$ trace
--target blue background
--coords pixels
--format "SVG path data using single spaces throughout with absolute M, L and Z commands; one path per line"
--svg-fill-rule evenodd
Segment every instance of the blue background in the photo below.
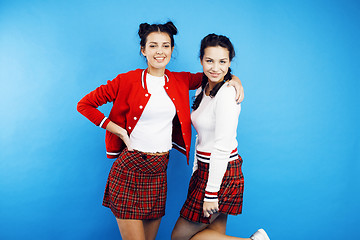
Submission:
M 259 227 L 265 228 L 272 239 L 357 239 L 360 209 L 359 172 L 360 135 L 359 128 L 359 40 L 360 4 L 356 1 L 258 1 L 250 0 L 216 1 L 212 0 L 152 1 L 77 1 L 30 1 L 0 1 L 0 117 L 0 239 L 119 239 L 120 235 L 112 213 L 101 205 L 106 180 L 112 161 L 105 158 L 104 130 L 96 127 L 76 111 L 76 104 L 84 95 L 118 74 L 137 68 L 147 67 L 139 52 L 138 25 L 143 22 L 164 22 L 171 19 L 179 29 L 172 61 L 168 66 L 169 70 L 197 72 L 202 70 L 197 56 L 201 38 L 212 32 L 229 36 L 235 46 L 237 55 L 232 64 L 233 71 L 243 82 L 245 94 L 238 130 L 239 150 L 244 160 L 245 189 L 243 215 L 228 218 L 228 234 L 247 238 Z M 168 172 L 169 182 L 167 213 L 161 224 L 157 239 L 168 239 L 186 195 L 191 169 L 182 155 L 172 149 Z M 107 114 L 111 105 L 99 108 Z

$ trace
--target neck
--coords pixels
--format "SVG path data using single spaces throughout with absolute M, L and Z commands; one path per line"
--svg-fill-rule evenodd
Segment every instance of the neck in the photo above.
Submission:
M 218 82 L 216 82 L 208 81 L 208 88 L 209 92 L 213 89 Z
M 224 80 L 224 77 L 223 79 L 217 82 L 213 82 L 209 80 L 208 79 L 207 87 L 205 89 L 205 93 L 208 97 L 210 94 L 210 93 L 216 85 Z
M 161 69 L 150 67 L 152 66 L 148 66 L 147 70 L 147 74 L 148 73 L 153 76 L 160 77 L 164 76 L 165 70 L 165 68 L 159 68 Z

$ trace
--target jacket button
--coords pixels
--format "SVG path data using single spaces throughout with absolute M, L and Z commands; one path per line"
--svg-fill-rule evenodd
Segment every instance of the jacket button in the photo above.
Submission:
M 150 95 L 146 93 L 145 96 L 146 97 L 148 97 Z
M 137 117 L 134 117 L 134 120 L 137 120 Z
M 130 125 L 128 128 L 129 129 L 131 129 Z
M 175 98 L 172 99 L 175 101 Z
M 168 87 L 165 88 L 168 89 Z
M 141 109 L 144 107 L 141 105 L 138 107 Z

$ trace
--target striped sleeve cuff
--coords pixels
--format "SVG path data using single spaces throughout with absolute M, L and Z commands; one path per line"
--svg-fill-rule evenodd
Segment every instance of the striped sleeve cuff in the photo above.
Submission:
M 205 194 L 204 201 L 209 202 L 214 202 L 218 201 L 218 197 L 217 192 L 211 192 L 205 191 Z
M 106 117 L 104 117 L 104 118 L 99 125 L 99 127 L 106 129 L 107 124 L 111 121 Z

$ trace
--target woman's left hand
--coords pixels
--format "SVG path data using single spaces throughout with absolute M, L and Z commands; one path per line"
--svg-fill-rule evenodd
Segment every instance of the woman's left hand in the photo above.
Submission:
M 243 101 L 244 97 L 244 90 L 241 82 L 239 78 L 234 75 L 232 75 L 232 80 L 230 80 L 228 84 L 229 86 L 233 86 L 236 90 L 236 99 L 237 103 L 241 103 Z
M 218 201 L 214 202 L 208 202 L 204 201 L 203 207 L 203 211 L 204 217 L 210 217 L 211 214 L 217 213 L 219 209 L 218 206 Z

